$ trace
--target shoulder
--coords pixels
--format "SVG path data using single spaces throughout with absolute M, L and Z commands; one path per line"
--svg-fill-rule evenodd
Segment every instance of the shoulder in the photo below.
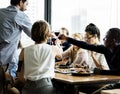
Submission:
M 27 20 L 30 18 L 22 11 L 18 10 L 16 15 L 16 19 L 20 20 L 24 20 L 22 21 Z

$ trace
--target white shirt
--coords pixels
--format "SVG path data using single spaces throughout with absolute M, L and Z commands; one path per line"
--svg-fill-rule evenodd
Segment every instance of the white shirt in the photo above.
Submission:
M 95 52 L 94 51 L 95 56 L 99 62 L 102 67 L 102 69 L 109 70 L 109 68 L 105 58 L 103 54 Z M 95 68 L 96 66 L 91 56 L 91 50 L 89 53 L 89 66 L 91 66 L 91 68 Z
M 54 71 L 55 57 L 56 53 L 53 51 L 57 50 L 55 51 L 59 51 L 57 53 L 60 53 L 60 51 L 57 47 L 53 46 L 43 43 L 44 44 L 38 44 L 30 46 L 24 49 L 24 70 L 25 78 L 33 81 L 38 80 L 40 79 L 49 77 L 52 78 L 54 77 Z

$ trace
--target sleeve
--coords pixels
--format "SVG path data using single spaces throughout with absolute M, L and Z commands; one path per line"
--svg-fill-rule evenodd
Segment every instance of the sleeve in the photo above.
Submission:
M 109 70 L 109 68 L 105 58 L 103 54 L 100 54 L 99 59 L 100 64 L 101 62 L 102 69 Z
M 71 48 L 68 49 L 62 53 L 62 58 L 68 58 L 69 56 L 69 55 Z
M 73 39 L 73 38 L 68 37 L 67 41 L 70 43 L 79 47 L 85 49 L 98 52 L 101 53 L 105 53 L 106 49 L 104 46 L 105 45 L 97 45 L 89 44 L 83 41 Z
M 75 64 L 73 65 L 77 64 L 81 67 L 88 66 L 88 56 L 87 52 L 83 51 L 84 52 L 78 52 L 76 57 L 72 64 Z
M 31 36 L 31 32 L 32 24 L 29 18 L 26 14 L 22 12 L 18 12 L 15 18 L 16 23 L 19 25 L 20 25 L 21 30 L 23 30 L 27 36 L 28 34 L 29 38 Z
M 32 26 L 30 19 L 29 20 L 28 16 L 25 16 L 22 24 L 22 28 L 26 35 L 28 35 L 30 38 L 31 34 L 31 30 Z
M 55 56 L 60 56 L 60 58 L 63 51 L 61 47 L 52 45 L 52 50 Z

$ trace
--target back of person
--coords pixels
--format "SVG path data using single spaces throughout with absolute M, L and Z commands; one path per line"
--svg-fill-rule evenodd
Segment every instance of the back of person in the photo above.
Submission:
M 46 21 L 40 20 L 35 22 L 32 27 L 31 34 L 32 39 L 35 41 L 35 44 L 25 48 L 21 51 L 20 58 L 21 61 L 24 61 L 24 65 L 23 69 L 24 73 L 24 76 L 26 80 L 24 87 L 22 91 L 22 94 L 54 94 L 55 92 L 52 83 L 51 79 L 54 77 L 54 71 L 55 57 L 56 55 L 61 53 L 61 51 L 58 45 L 51 45 L 47 44 L 47 41 L 50 35 L 50 27 L 48 23 Z M 22 74 L 22 71 L 21 72 Z
M 1 30 L 0 33 L 1 31 L 0 36 L 0 43 L 5 42 L 9 42 L 7 43 L 11 42 L 15 42 L 18 41 L 18 40 L 20 37 L 21 32 L 19 31 L 20 26 L 22 26 L 22 23 L 20 23 L 24 20 L 22 19 L 25 19 L 24 16 L 27 17 L 25 15 L 14 6 L 9 6 L 9 7 L 2 9 L 0 9 L 0 16 L 1 14 L 0 19 L 0 26 L 1 24 L 0 29 Z M 14 27 L 19 27 L 19 28 L 12 28 Z M 5 32 L 7 33 L 5 35 L 4 32 Z M 6 32 L 7 31 L 5 30 L 9 31 L 10 32 Z M 15 31 L 17 32 L 12 32 Z M 15 37 L 10 37 L 13 36 Z
M 52 52 L 52 47 L 50 45 L 46 44 L 36 44 L 38 45 L 33 45 L 24 49 L 24 64 L 25 74 L 25 78 L 27 78 L 29 80 L 33 81 L 38 80 L 44 78 L 50 77 L 53 78 L 54 74 L 54 62 L 55 64 L 54 57 L 55 57 L 53 53 Z

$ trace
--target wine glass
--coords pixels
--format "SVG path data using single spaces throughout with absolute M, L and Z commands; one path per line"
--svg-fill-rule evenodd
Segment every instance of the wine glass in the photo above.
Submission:
M 54 32 L 57 37 L 59 37 L 57 36 L 61 33 L 59 32 Z

